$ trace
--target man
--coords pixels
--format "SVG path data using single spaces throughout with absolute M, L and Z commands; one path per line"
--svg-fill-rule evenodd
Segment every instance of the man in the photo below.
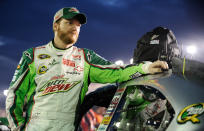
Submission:
M 151 73 L 152 74 L 156 73 L 168 68 L 168 66 L 165 62 L 159 61 L 151 63 L 128 66 L 124 68 L 115 65 L 104 59 L 91 50 L 78 48 L 74 46 L 78 38 L 81 25 L 86 23 L 86 16 L 78 11 L 76 8 L 70 7 L 60 9 L 55 15 L 53 23 L 54 39 L 47 44 L 46 45 L 28 49 L 24 52 L 11 83 L 7 97 L 6 104 L 7 117 L 12 130 L 26 130 L 31 131 L 35 130 L 46 131 L 44 130 L 55 131 L 57 130 L 62 131 L 72 131 L 77 129 L 77 120 L 79 116 L 79 111 L 85 95 L 88 89 L 88 85 L 92 82 L 99 83 L 111 83 L 127 81 L 131 79 L 136 75 Z

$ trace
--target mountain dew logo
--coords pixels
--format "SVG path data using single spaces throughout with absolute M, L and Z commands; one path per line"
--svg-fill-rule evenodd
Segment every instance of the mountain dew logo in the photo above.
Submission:
M 80 83 L 80 81 L 68 82 L 66 81 L 69 79 L 64 78 L 62 79 L 57 79 L 48 81 L 47 83 L 43 85 L 42 89 L 39 91 L 43 93 L 39 96 L 42 96 L 50 94 L 62 92 L 66 92 L 73 88 L 75 86 L 79 83 Z
M 177 118 L 177 122 L 181 124 L 185 123 L 187 121 L 192 121 L 194 123 L 199 123 L 200 121 L 197 117 L 203 114 L 204 110 L 204 103 L 200 103 L 198 104 L 193 104 L 184 108 L 179 114 Z

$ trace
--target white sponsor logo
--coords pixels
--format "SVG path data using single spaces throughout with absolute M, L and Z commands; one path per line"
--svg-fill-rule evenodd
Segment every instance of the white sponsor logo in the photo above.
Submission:
M 151 39 L 153 40 L 159 36 L 160 35 L 153 35 Z
M 149 42 L 151 43 L 149 44 L 159 44 L 159 40 L 153 40 Z

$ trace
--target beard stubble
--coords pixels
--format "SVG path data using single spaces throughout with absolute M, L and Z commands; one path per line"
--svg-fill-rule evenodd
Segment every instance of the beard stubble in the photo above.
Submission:
M 67 34 L 71 34 L 71 32 L 67 31 L 65 32 L 60 29 L 62 28 L 59 28 L 58 33 L 58 37 L 62 40 L 64 44 L 69 45 L 70 44 L 74 44 L 76 42 L 78 38 L 78 36 L 76 36 L 77 38 L 75 39 Z

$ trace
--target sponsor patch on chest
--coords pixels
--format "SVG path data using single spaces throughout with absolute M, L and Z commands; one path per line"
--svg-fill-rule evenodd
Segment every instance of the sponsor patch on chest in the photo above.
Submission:
M 38 55 L 38 58 L 41 59 L 47 59 L 51 58 L 51 56 L 47 54 L 42 54 Z
M 40 91 L 41 92 L 42 92 L 40 96 L 42 96 L 50 94 L 62 92 L 66 92 L 73 88 L 75 86 L 80 83 L 80 81 L 68 82 L 67 83 L 68 79 L 64 78 L 60 79 L 57 79 L 48 81 L 46 84 L 44 84 Z
M 75 61 L 70 60 L 68 59 L 64 59 L 63 57 L 62 63 L 67 66 L 74 67 L 75 67 Z

